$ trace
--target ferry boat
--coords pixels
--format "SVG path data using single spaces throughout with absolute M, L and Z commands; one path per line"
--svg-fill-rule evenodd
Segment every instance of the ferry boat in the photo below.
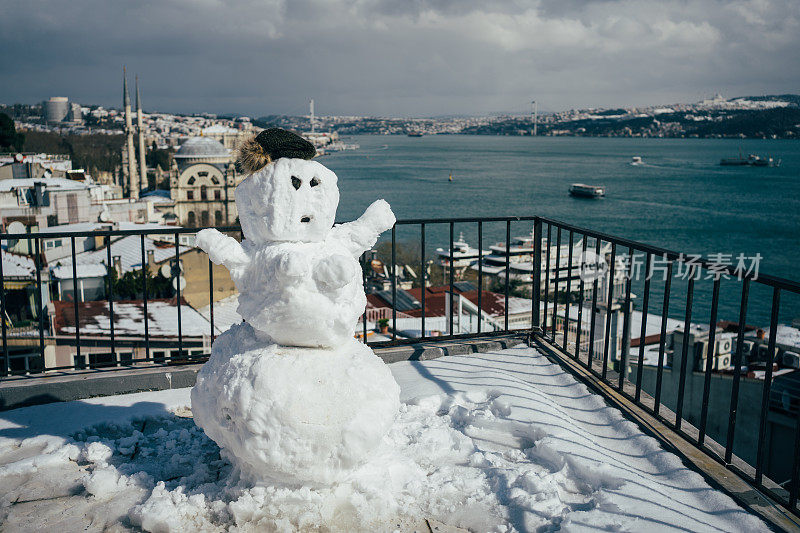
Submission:
M 489 250 L 480 250 L 473 248 L 465 241 L 463 233 L 460 233 L 458 239 L 453 242 L 453 265 L 456 269 L 469 267 L 477 263 L 478 260 L 490 254 Z M 436 252 L 438 256 L 438 264 L 445 268 L 449 268 L 450 264 L 450 249 L 437 248 Z
M 642 165 L 643 163 L 642 157 L 640 156 L 633 156 L 631 161 L 631 165 Z
M 741 156 L 734 158 L 724 158 L 720 160 L 720 166 L 745 166 L 768 167 L 775 167 L 780 166 L 780 160 L 776 161 L 771 157 L 762 157 L 755 154 L 750 154 L 746 157 Z
M 586 198 L 596 198 L 605 196 L 605 186 L 599 186 L 589 185 L 578 183 L 576 183 L 571 185 L 569 192 L 571 196 Z
M 409 131 L 407 134 L 408 137 L 423 137 L 423 132 L 419 131 Z
M 508 256 L 509 280 L 527 283 L 532 283 L 534 244 L 533 233 L 528 236 L 513 238 L 509 247 L 503 241 L 490 246 L 491 253 L 482 258 L 482 270 L 485 275 L 494 276 L 501 280 L 505 279 L 506 260 Z M 580 282 L 580 274 L 582 255 L 582 238 L 573 242 L 572 251 L 572 267 L 568 267 L 569 263 L 570 246 L 568 242 L 563 242 L 559 248 L 556 243 L 556 236 L 552 235 L 549 254 L 550 259 L 551 285 L 555 286 L 555 272 L 557 264 L 561 272 L 558 284 L 560 290 L 566 290 L 568 278 L 572 280 L 572 290 L 577 289 Z M 548 252 L 546 238 L 543 237 L 540 262 L 542 266 L 547 265 Z M 610 243 L 604 242 L 600 251 L 600 255 L 605 257 L 610 253 L 611 247 Z M 479 267 L 477 263 L 470 268 L 477 272 Z

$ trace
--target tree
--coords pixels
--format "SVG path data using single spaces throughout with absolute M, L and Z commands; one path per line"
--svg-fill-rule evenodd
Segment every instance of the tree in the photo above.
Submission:
M 4 113 L 0 113 L 0 151 L 10 151 L 21 152 L 23 149 L 25 137 L 23 134 L 16 132 L 15 125 L 13 119 Z
M 130 300 L 143 299 L 144 295 L 144 290 L 143 279 L 146 275 L 147 283 L 148 299 L 161 298 L 167 298 L 172 296 L 173 291 L 170 280 L 158 275 L 153 275 L 146 269 L 129 271 L 118 277 L 116 270 L 111 268 L 107 277 L 112 282 L 114 297 L 121 300 Z

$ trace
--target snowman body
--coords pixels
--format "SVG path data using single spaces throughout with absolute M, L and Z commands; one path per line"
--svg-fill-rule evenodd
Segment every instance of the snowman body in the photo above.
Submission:
M 216 338 L 209 361 L 201 368 L 191 395 L 194 420 L 220 447 L 244 478 L 260 483 L 303 485 L 329 484 L 343 478 L 378 445 L 399 411 L 399 388 L 386 365 L 366 345 L 353 339 L 359 316 L 364 312 L 366 300 L 358 257 L 373 246 L 379 234 L 393 226 L 395 219 L 387 202 L 376 200 L 358 220 L 333 227 L 339 197 L 336 174 L 317 162 L 302 159 L 280 158 L 247 177 L 236 189 L 236 201 L 245 240 L 241 243 L 210 228 L 198 233 L 196 241 L 214 263 L 226 265 L 239 292 L 239 313 L 245 320 Z
M 251 265 L 259 265 L 236 273 L 233 279 L 240 292 L 238 312 L 262 337 L 272 339 L 275 343 L 286 346 L 325 347 L 337 346 L 354 337 L 356 324 L 367 305 L 359 263 L 341 244 L 331 237 L 324 241 L 311 243 L 284 242 L 265 245 L 251 250 Z

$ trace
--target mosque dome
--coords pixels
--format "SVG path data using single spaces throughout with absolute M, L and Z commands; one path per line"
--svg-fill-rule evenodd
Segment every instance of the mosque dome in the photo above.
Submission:
M 185 168 L 186 166 L 199 163 L 207 163 L 218 166 L 223 166 L 230 162 L 231 155 L 229 150 L 224 147 L 220 142 L 210 137 L 191 137 L 182 144 L 174 155 L 179 167 Z
M 184 142 L 177 151 L 175 155 L 176 158 L 195 158 L 210 157 L 214 158 L 221 157 L 228 157 L 230 152 L 218 141 L 209 137 L 191 137 Z

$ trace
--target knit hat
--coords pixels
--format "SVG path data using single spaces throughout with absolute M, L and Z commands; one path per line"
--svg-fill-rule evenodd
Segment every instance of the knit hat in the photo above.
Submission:
M 278 128 L 270 128 L 243 142 L 238 148 L 236 164 L 237 170 L 251 174 L 258 171 L 271 162 L 281 158 L 296 158 L 309 160 L 316 156 L 316 149 L 310 142 L 295 133 Z

